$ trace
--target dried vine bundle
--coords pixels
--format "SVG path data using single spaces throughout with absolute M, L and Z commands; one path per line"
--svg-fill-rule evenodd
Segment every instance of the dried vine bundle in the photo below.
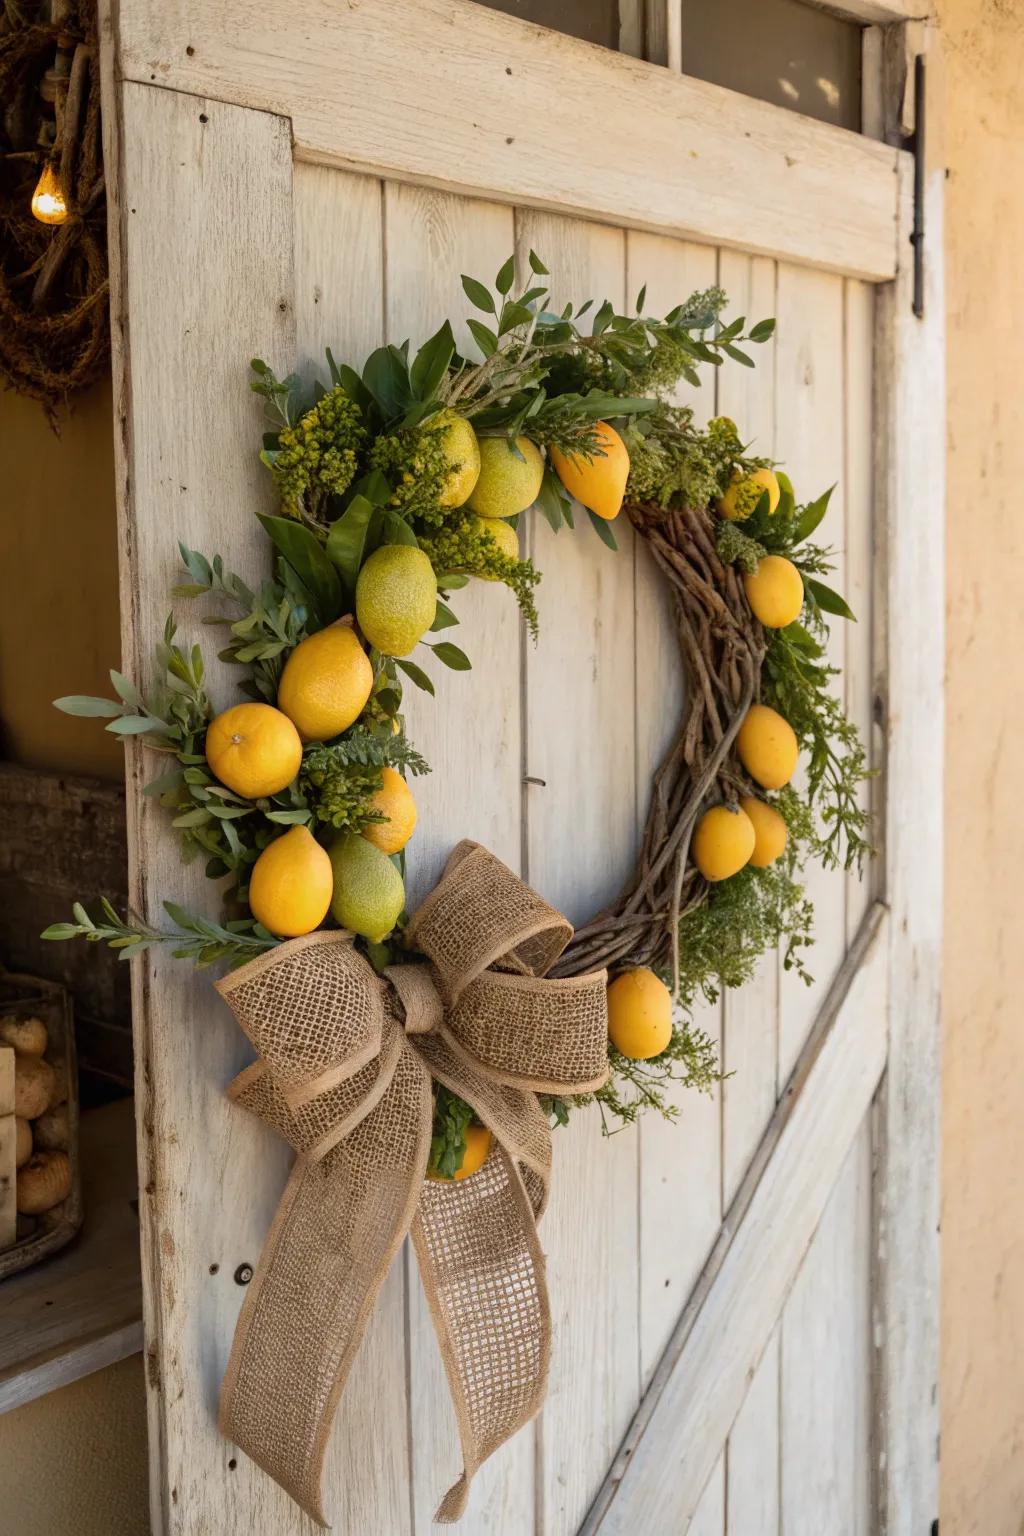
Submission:
M 689 857 L 690 840 L 699 812 L 712 801 L 730 802 L 753 789 L 730 755 L 734 739 L 749 706 L 758 695 L 764 647 L 763 630 L 753 616 L 734 567 L 723 563 L 716 551 L 714 525 L 707 510 L 683 509 L 666 511 L 651 505 L 630 505 L 626 509 L 635 528 L 647 542 L 670 591 L 686 686 L 684 710 L 674 744 L 654 776 L 649 809 L 636 868 L 615 906 L 595 917 L 577 932 L 554 974 L 578 974 L 598 967 L 617 968 L 671 965 L 676 995 L 679 989 L 679 925 L 686 913 L 705 898 L 708 886 Z
M 102 158 L 98 38 L 94 0 L 75 0 L 53 8 L 59 19 L 45 22 L 27 7 L 9 5 L 0 23 L 0 100 L 4 105 L 0 144 L 0 383 L 41 401 L 51 417 L 70 394 L 103 375 L 109 352 L 105 185 Z M 56 229 L 38 222 L 31 212 L 32 195 L 44 164 L 51 163 L 67 206 L 68 219 Z M 42 151 L 37 143 L 42 111 L 41 89 L 54 98 L 56 138 L 51 151 Z

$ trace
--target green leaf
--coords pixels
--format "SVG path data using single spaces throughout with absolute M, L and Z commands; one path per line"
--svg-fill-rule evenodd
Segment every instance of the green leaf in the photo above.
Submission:
M 104 729 L 115 734 L 124 736 L 150 733 L 160 735 L 170 734 L 170 728 L 166 722 L 152 719 L 147 716 L 123 716 L 110 722 Z
M 819 608 L 831 614 L 855 622 L 855 616 L 842 596 L 818 580 L 808 577 L 804 577 L 805 588 Z
M 418 350 L 410 371 L 412 387 L 415 398 L 421 402 L 432 399 L 446 374 L 455 350 L 455 342 L 450 323 L 446 320 L 436 333 Z
M 321 627 L 325 627 L 340 616 L 344 604 L 340 576 L 316 536 L 309 529 L 291 519 L 259 513 L 259 520 L 281 554 L 310 595 Z
M 79 929 L 77 925 L 66 923 L 55 923 L 48 926 L 40 935 L 40 939 L 55 941 L 68 940 L 79 936 Z
M 746 367 L 751 368 L 755 366 L 753 361 L 749 356 L 733 345 L 729 343 L 723 343 L 723 350 L 732 360 Z
M 204 808 L 199 808 L 186 812 L 172 820 L 172 826 L 179 828 L 187 828 L 204 825 L 211 820 L 210 812 Z
M 363 562 L 370 526 L 377 510 L 365 495 L 357 495 L 330 528 L 325 547 L 327 558 L 340 574 L 350 599 L 354 592 L 359 570 Z
M 775 318 L 770 318 L 761 321 L 754 325 L 748 335 L 747 340 L 755 344 L 765 343 L 774 333 L 776 326 Z
M 295 809 L 293 810 L 281 810 L 266 812 L 266 819 L 272 822 L 287 825 L 299 825 L 309 823 L 312 813 L 307 809 Z
M 381 530 L 381 544 L 404 545 L 418 548 L 418 541 L 409 523 L 397 513 L 393 511 L 384 512 Z
M 53 706 L 66 714 L 82 717 L 100 717 L 107 718 L 122 715 L 121 703 L 92 696 L 63 696 L 53 701 Z
M 467 321 L 467 325 L 485 358 L 489 358 L 498 350 L 498 339 L 494 331 L 471 317 Z
M 436 632 L 458 625 L 459 621 L 457 617 L 443 600 L 437 599 L 435 619 L 431 626 L 431 631 Z
M 545 470 L 536 504 L 554 532 L 558 532 L 565 518 L 567 498 L 553 469 L 548 465 Z
M 429 647 L 438 660 L 451 669 L 458 671 L 466 671 L 471 670 L 472 665 L 469 659 L 460 648 L 449 642 L 441 642 Z
M 493 297 L 487 288 L 476 279 L 463 274 L 461 278 L 463 288 L 471 303 L 477 308 L 486 313 L 495 314 L 495 305 Z
M 804 508 L 802 513 L 793 530 L 793 540 L 798 543 L 807 539 L 821 523 L 826 514 L 831 497 L 836 487 L 833 485 L 821 496 Z
M 405 357 L 398 348 L 392 346 L 377 348 L 367 360 L 363 370 L 362 382 L 379 406 L 386 423 L 401 415 L 412 401 L 408 367 Z
M 515 272 L 515 258 L 513 253 L 501 267 L 495 279 L 495 286 L 498 292 L 503 296 L 507 295 L 510 291 L 514 280 Z
M 144 796 L 157 796 L 180 787 L 182 780 L 181 770 L 171 770 L 146 784 L 143 790 Z
M 588 516 L 595 531 L 608 548 L 617 552 L 618 546 L 609 522 L 588 509 Z
M 532 249 L 529 252 L 529 263 L 532 271 L 538 275 L 549 275 L 549 270 Z
M 459 590 L 467 586 L 470 578 L 465 574 L 457 572 L 446 572 L 436 576 L 437 585 L 440 590 L 450 591 Z
M 428 676 L 415 664 L 403 659 L 395 658 L 396 664 L 410 679 L 416 686 L 433 696 L 435 692 L 433 684 Z

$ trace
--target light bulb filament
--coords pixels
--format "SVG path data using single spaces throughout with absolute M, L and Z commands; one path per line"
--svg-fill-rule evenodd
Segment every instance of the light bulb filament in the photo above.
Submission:
M 60 225 L 67 221 L 69 215 L 64 195 L 57 175 L 52 165 L 45 165 L 32 197 L 31 210 L 34 217 L 42 223 L 49 225 Z

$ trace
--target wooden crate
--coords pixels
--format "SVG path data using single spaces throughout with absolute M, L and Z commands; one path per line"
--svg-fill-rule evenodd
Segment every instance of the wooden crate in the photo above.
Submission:
M 0 1252 L 0 1280 L 34 1264 L 63 1248 L 77 1234 L 82 1222 L 82 1209 L 79 1146 L 79 1094 L 71 998 L 66 989 L 55 983 L 23 975 L 0 971 L 0 1016 L 40 1017 L 46 1025 L 49 1037 L 46 1058 L 66 1082 L 69 1130 L 68 1151 L 71 1167 L 71 1188 L 68 1197 L 56 1208 L 33 1220 L 32 1230 Z M 0 1102 L 0 1155 L 4 1144 L 2 1131 L 4 1105 Z M 0 1165 L 0 1182 L 5 1169 Z

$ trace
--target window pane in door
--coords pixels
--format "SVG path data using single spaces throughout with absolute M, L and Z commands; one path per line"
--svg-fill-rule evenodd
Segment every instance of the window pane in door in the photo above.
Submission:
M 611 49 L 617 49 L 619 41 L 619 0 L 479 0 L 490 8 Z
M 675 0 L 682 6 L 682 69 L 688 74 L 858 132 L 861 125 L 861 27 L 795 0 Z

